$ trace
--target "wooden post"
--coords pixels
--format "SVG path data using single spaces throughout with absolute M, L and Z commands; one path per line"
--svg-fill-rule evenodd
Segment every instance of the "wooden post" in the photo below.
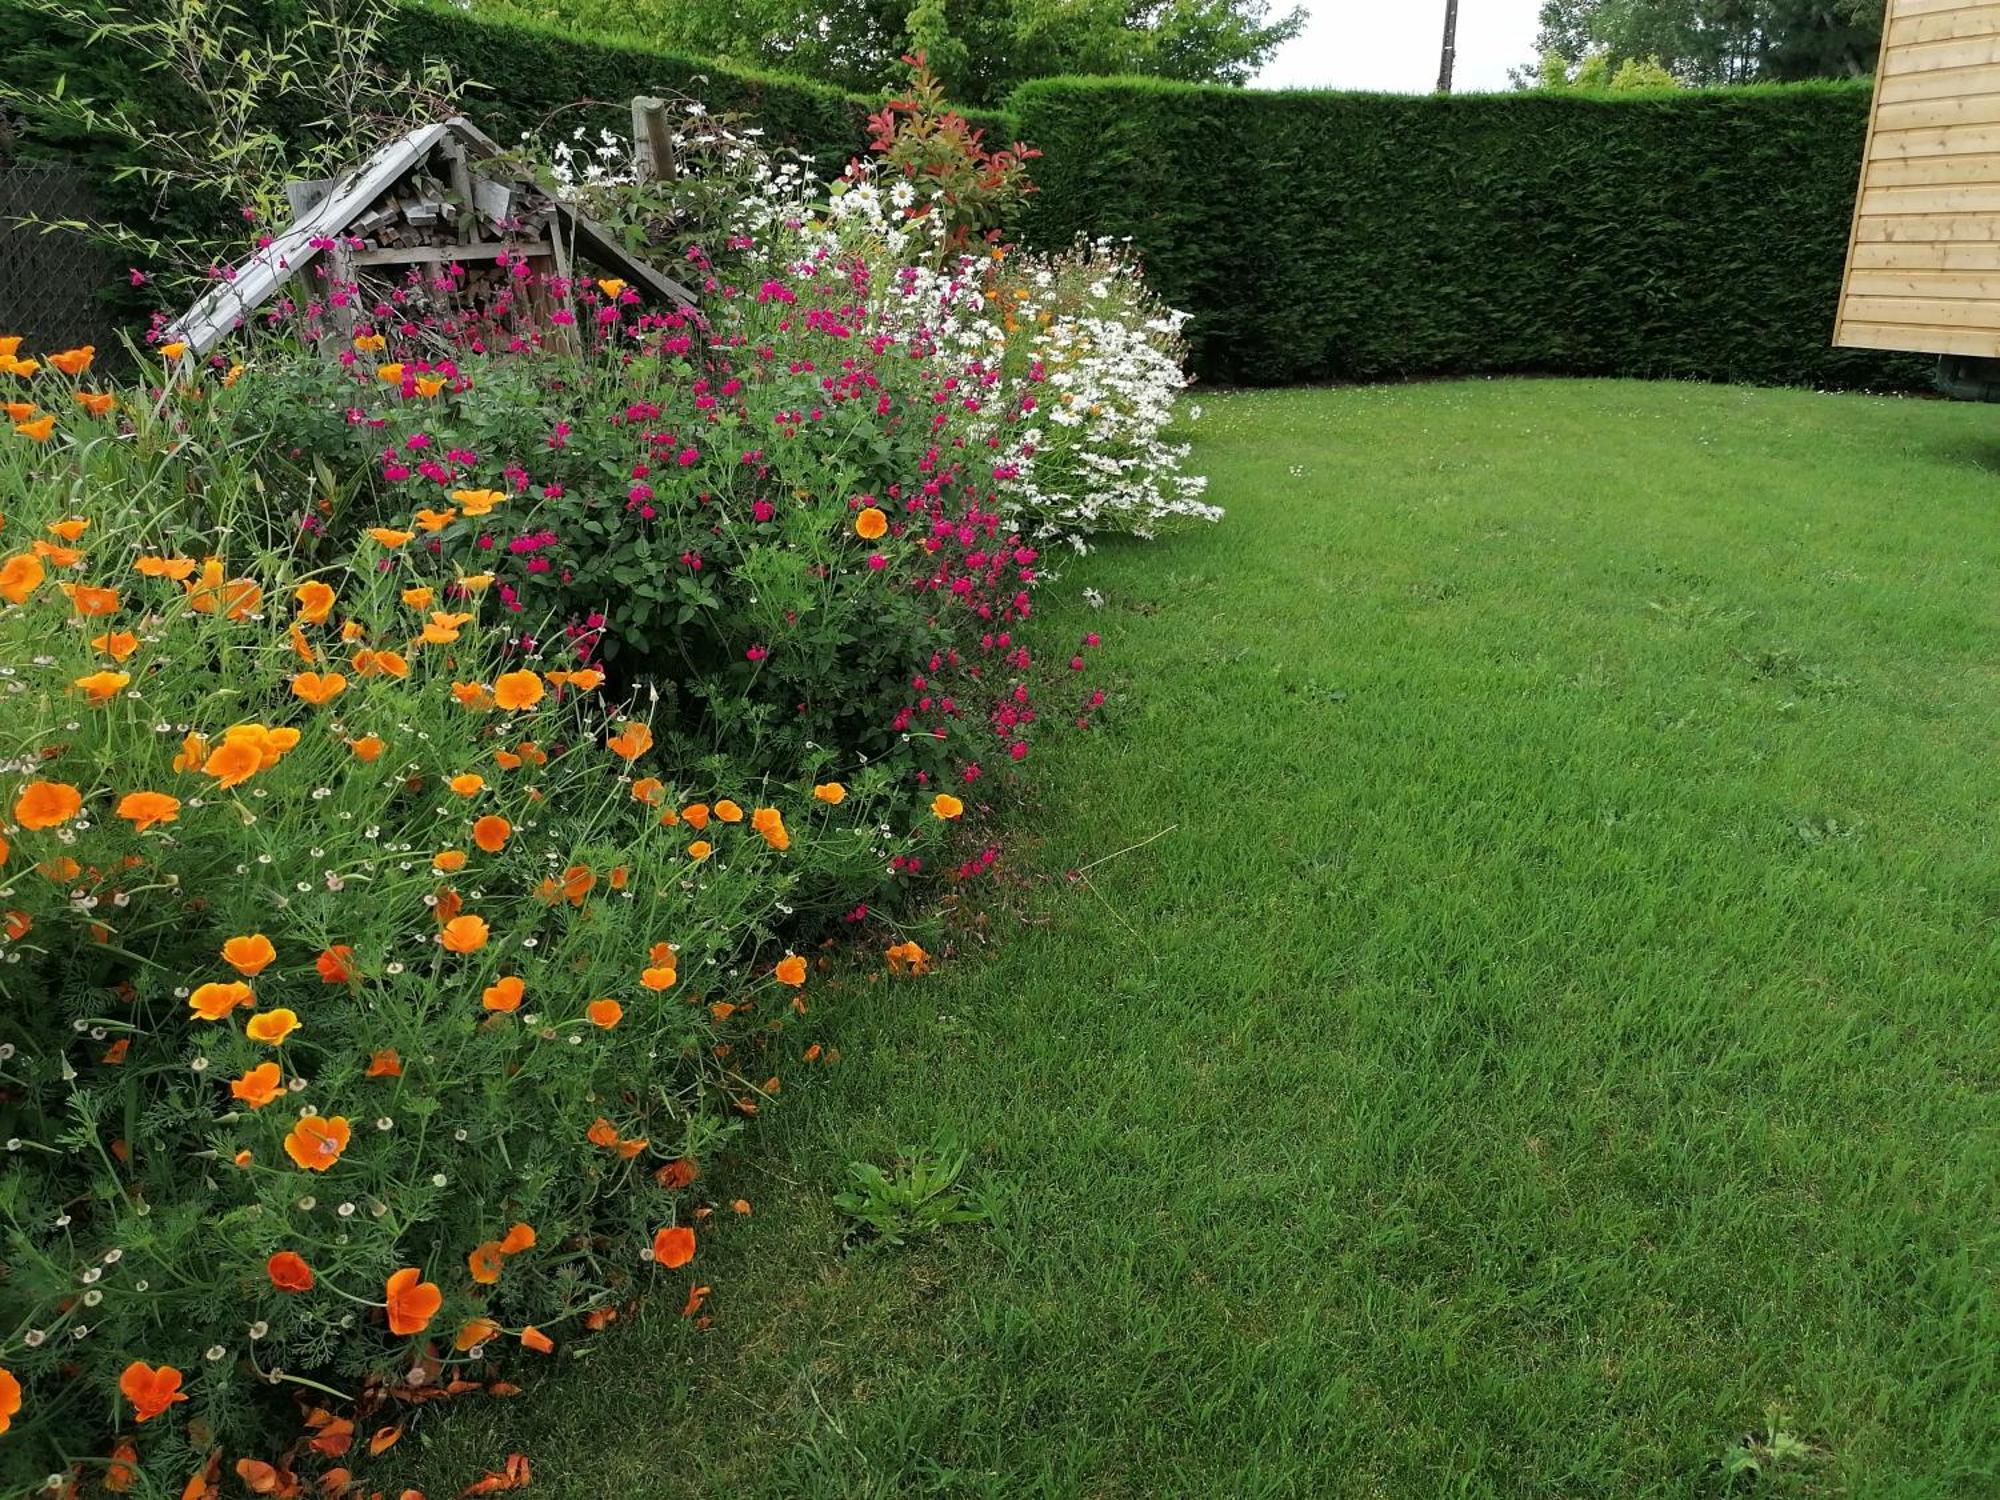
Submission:
M 1459 0 L 1446 0 L 1446 7 L 1440 73 L 1437 88 L 1438 93 L 1448 94 L 1452 92 L 1455 67 L 1456 40 Z
M 636 178 L 641 182 L 659 178 L 671 178 L 678 175 L 665 99 L 648 96 L 636 96 L 631 103 Z

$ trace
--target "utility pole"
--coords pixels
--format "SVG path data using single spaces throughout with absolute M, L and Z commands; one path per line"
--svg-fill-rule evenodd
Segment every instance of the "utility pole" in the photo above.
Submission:
M 1446 0 L 1446 5 L 1440 74 L 1437 89 L 1439 93 L 1448 94 L 1452 92 L 1456 49 L 1456 34 L 1459 5 L 1459 0 Z

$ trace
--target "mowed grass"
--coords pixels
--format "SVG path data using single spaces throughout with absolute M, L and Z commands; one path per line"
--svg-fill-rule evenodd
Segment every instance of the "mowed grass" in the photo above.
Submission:
M 1060 637 L 1100 629 L 1123 699 L 1107 728 L 1049 751 L 1033 805 L 1014 813 L 1013 883 L 956 928 L 954 961 L 921 982 L 820 986 L 815 1020 L 838 1065 L 787 1069 L 784 1102 L 707 1182 L 756 1210 L 717 1226 L 692 1269 L 713 1289 L 706 1332 L 679 1318 L 684 1272 L 635 1321 L 533 1379 L 529 1396 L 429 1418 L 397 1454 L 438 1496 L 514 1448 L 534 1460 L 541 1497 L 738 1496 L 1990 1497 L 2000 1493 L 2000 864 L 2000 412 L 1934 403 L 1671 385 L 1507 381 L 1210 397 L 1198 447 L 1227 522 L 1153 545 L 1107 546 L 1052 590 Z M 908 1249 L 844 1253 L 834 1194 L 851 1159 L 886 1160 L 948 1128 L 966 1140 L 1003 1220 Z M 1726 1455 L 1773 1423 L 1810 1451 L 1732 1480 Z

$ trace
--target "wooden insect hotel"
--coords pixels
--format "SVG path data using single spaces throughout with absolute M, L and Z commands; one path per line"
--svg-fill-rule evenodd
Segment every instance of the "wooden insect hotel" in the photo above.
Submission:
M 618 279 L 665 303 L 692 306 L 692 293 L 620 244 L 615 236 L 512 166 L 496 144 L 460 117 L 419 128 L 385 146 L 339 178 L 287 185 L 295 221 L 227 275 L 167 329 L 167 337 L 186 342 L 192 355 L 200 358 L 294 278 L 307 273 L 317 285 L 317 331 L 329 346 L 344 346 L 367 308 L 389 301 L 417 313 L 472 317 L 493 306 L 517 306 L 547 336 L 560 337 L 565 320 L 548 318 L 574 279 L 591 275 Z M 324 296 L 335 288 L 353 289 L 350 295 Z
M 1840 347 L 1932 353 L 1941 356 L 1940 383 L 1952 394 L 1983 397 L 2000 377 L 2000 348 L 2000 3 L 1969 3 L 1965 0 L 1886 0 L 1884 33 L 1834 341 Z

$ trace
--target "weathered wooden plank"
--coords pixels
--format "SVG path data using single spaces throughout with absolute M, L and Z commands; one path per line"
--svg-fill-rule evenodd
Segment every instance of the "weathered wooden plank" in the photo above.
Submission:
M 2000 330 L 2000 298 L 1992 301 L 1849 295 L 1843 307 L 1843 321 Z
M 1980 10 L 1992 8 L 1992 0 L 1890 0 L 1889 11 L 1891 16 L 1898 19 L 1913 16 L 1926 16 L 1966 10 Z
M 1915 214 L 1954 214 L 2000 212 L 2000 181 L 1990 185 L 1960 184 L 1933 186 L 1898 186 L 1876 187 L 1871 183 L 1863 186 L 1859 212 L 1864 216 Z
M 1922 99 L 1901 103 L 1878 103 L 1875 113 L 1875 127 L 1878 134 L 1925 129 L 1942 129 L 1988 123 L 2000 122 L 2000 95 L 1988 94 L 1942 99 Z
M 1957 122 L 1950 125 L 1935 125 L 1913 129 L 1892 129 L 1879 126 L 1869 149 L 1869 159 L 1873 162 L 1908 161 L 1939 157 L 2000 155 L 2000 119 L 1986 123 Z
M 529 257 L 553 255 L 553 247 L 548 241 L 527 241 L 505 244 L 500 243 L 419 245 L 359 251 L 353 254 L 354 264 L 361 266 L 415 263 L 450 263 L 492 260 L 504 255 Z
M 2000 222 L 1989 228 L 1990 237 L 1978 242 L 1945 243 L 1935 242 L 1857 242 L 1849 262 L 1857 273 L 1863 270 L 1911 270 L 1992 271 L 2000 274 Z
M 1903 14 L 1899 10 L 1887 24 L 1888 41 L 1892 47 L 1995 35 L 2000 35 L 2000 5 L 1980 4 L 1921 14 Z
M 1990 96 L 2000 89 L 2000 67 L 1987 63 L 1940 70 L 1879 77 L 1876 89 L 1876 99 L 1885 104 L 1896 104 L 1919 100 L 1940 100 Z
M 2000 62 L 2000 34 L 1963 39 L 1889 46 L 1883 60 L 1884 78 L 1952 70 Z
M 1856 243 L 1882 242 L 1929 243 L 1985 242 L 2000 239 L 2000 214 L 1893 214 L 1862 217 L 1856 227 Z
M 1875 159 L 1866 166 L 1864 177 L 1867 190 L 1893 187 L 2000 184 L 2000 153 Z
M 1980 300 L 2000 304 L 2000 271 L 1982 270 L 1951 270 L 1939 267 L 1883 269 L 1867 268 L 1856 265 L 1849 276 L 1848 287 L 1851 296 L 1881 296 L 1960 300 Z
M 2000 357 L 2000 332 L 1968 328 L 1906 324 L 1879 324 L 1856 320 L 1844 320 L 1837 333 L 1835 343 L 1840 347 L 1926 353 Z

